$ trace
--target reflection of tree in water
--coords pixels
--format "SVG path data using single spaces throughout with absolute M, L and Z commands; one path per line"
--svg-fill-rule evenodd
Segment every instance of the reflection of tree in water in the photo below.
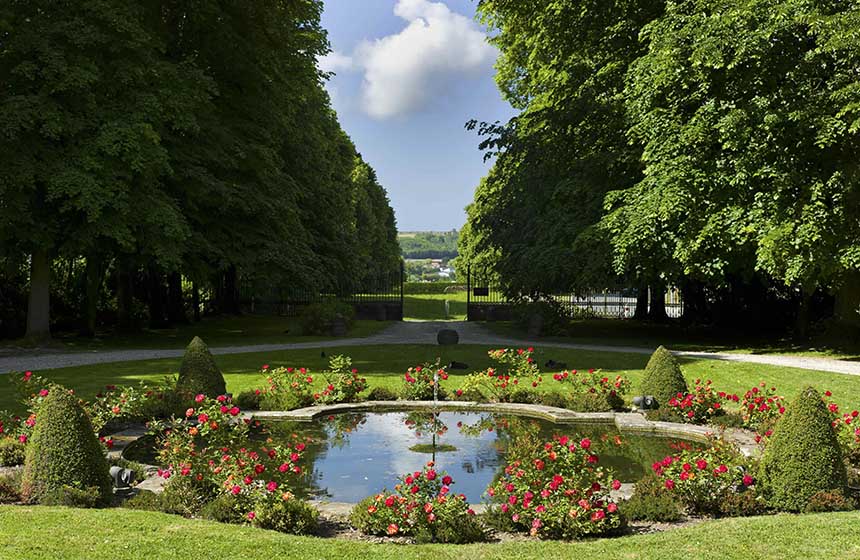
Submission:
M 414 432 L 416 437 L 420 438 L 425 434 L 434 434 L 438 436 L 444 435 L 448 430 L 447 425 L 441 420 L 439 412 L 411 412 L 405 415 L 404 424 L 409 430 Z
M 303 442 L 306 446 L 299 464 L 302 469 L 302 474 L 295 488 L 291 488 L 294 494 L 302 499 L 331 496 L 327 489 L 320 486 L 322 475 L 316 468 L 318 460 L 326 456 L 328 448 L 342 448 L 348 445 L 350 435 L 366 422 L 366 415 L 359 413 L 334 415 L 312 422 L 297 422 L 281 421 L 268 423 L 265 429 L 268 437 L 276 443 Z

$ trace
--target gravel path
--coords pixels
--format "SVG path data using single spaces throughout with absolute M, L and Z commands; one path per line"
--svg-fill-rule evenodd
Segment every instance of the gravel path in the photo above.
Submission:
M 551 347 L 602 352 L 649 354 L 653 352 L 653 348 L 568 343 L 509 338 L 493 334 L 479 324 L 464 322 L 402 322 L 394 324 L 383 331 L 365 338 L 347 338 L 318 342 L 234 346 L 211 348 L 212 353 L 218 355 L 334 347 L 408 344 L 436 344 L 436 334 L 440 328 L 452 328 L 458 331 L 461 344 L 470 344 L 492 346 L 522 346 Z M 0 357 L 0 373 L 28 370 L 37 371 L 83 365 L 182 357 L 184 349 L 141 349 L 68 353 L 49 353 L 34 355 Z M 860 363 L 824 358 L 777 355 L 764 355 L 677 351 L 676 355 L 697 359 L 708 359 L 754 363 L 830 372 L 860 376 Z

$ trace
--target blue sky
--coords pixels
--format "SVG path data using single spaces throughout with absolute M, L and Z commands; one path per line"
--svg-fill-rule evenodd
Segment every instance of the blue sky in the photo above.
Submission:
M 367 161 L 376 169 L 381 183 L 388 190 L 400 231 L 459 229 L 465 221 L 464 207 L 471 201 L 476 185 L 489 169 L 477 147 L 478 135 L 463 128 L 466 121 L 473 118 L 486 121 L 507 120 L 515 113 L 501 98 L 493 80 L 496 50 L 485 42 L 486 30 L 474 21 L 475 1 L 464 0 L 325 0 L 323 19 L 334 52 L 321 62 L 321 66 L 336 73 L 327 86 L 341 123 Z

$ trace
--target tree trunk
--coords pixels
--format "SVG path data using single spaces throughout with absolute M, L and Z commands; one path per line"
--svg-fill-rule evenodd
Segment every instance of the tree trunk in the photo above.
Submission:
M 238 273 L 235 265 L 231 265 L 225 273 L 224 297 L 225 303 L 223 307 L 223 311 L 229 314 L 239 315 L 241 313 L 239 300 L 238 279 Z
M 200 314 L 200 292 L 198 283 L 194 281 L 193 286 L 192 297 L 193 309 L 193 313 L 194 321 L 198 323 L 201 319 Z
M 97 324 L 98 301 L 102 280 L 102 269 L 100 259 L 96 257 L 92 256 L 86 258 L 86 267 L 85 271 L 86 281 L 84 320 L 81 330 L 81 336 L 91 337 L 95 336 Z
M 665 284 L 659 281 L 654 281 L 650 287 L 650 294 L 649 319 L 655 322 L 665 322 L 669 319 L 666 312 L 665 297 L 666 288 Z
M 38 250 L 33 252 L 31 256 L 30 279 L 30 290 L 28 304 L 26 338 L 38 342 L 50 340 L 50 290 L 51 262 L 46 250 Z
M 850 272 L 836 296 L 835 311 L 836 318 L 841 322 L 856 326 L 860 326 L 860 272 Z
M 648 288 L 647 284 L 641 284 L 637 289 L 637 297 L 635 310 L 633 318 L 636 320 L 646 320 L 648 313 Z
M 165 311 L 166 295 L 164 286 L 162 273 L 154 266 L 150 266 L 147 271 L 148 291 L 149 324 L 151 328 L 157 329 L 166 327 L 167 323 Z
M 178 323 L 187 324 L 188 320 L 185 312 L 182 288 L 182 278 L 180 272 L 172 272 L 168 277 L 168 320 L 172 323 Z
M 133 321 L 133 281 L 128 264 L 120 259 L 117 262 L 116 286 L 117 294 L 117 326 L 119 331 L 124 332 L 132 332 L 135 328 Z
M 692 324 L 701 324 L 707 322 L 707 304 L 704 286 L 701 282 L 693 280 L 684 280 L 681 285 L 681 299 L 683 306 L 682 323 L 687 325 Z

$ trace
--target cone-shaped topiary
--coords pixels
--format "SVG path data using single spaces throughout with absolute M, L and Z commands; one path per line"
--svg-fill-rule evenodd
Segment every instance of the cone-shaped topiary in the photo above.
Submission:
M 36 411 L 36 424 L 26 454 L 21 493 L 24 501 L 37 503 L 68 487 L 83 491 L 94 489 L 98 497 L 97 502 L 105 506 L 111 500 L 112 486 L 108 466 L 103 449 L 95 435 L 91 421 L 74 396 L 61 386 L 53 385 Z
M 759 489 L 770 506 L 783 511 L 800 511 L 804 509 L 813 495 L 820 491 L 841 490 L 847 485 L 846 471 L 838 441 L 832 427 L 830 415 L 818 392 L 811 387 L 806 387 L 789 407 L 776 426 L 760 462 L 758 477 Z
M 195 336 L 186 349 L 180 368 L 176 387 L 178 392 L 188 395 L 204 394 L 209 397 L 213 398 L 226 393 L 226 386 L 224 378 L 207 346 L 200 338 Z
M 661 407 L 666 405 L 670 399 L 679 393 L 686 394 L 688 390 L 686 381 L 682 373 L 678 361 L 665 347 L 661 346 L 654 352 L 646 365 L 644 377 L 641 384 L 641 394 L 654 396 Z

